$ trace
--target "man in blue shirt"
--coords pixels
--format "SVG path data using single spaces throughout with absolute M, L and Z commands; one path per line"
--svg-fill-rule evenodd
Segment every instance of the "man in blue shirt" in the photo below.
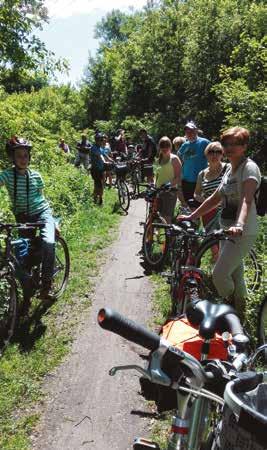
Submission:
M 209 140 L 198 136 L 198 128 L 192 120 L 186 123 L 184 130 L 185 130 L 186 141 L 180 148 L 178 154 L 181 160 L 182 164 L 182 190 L 183 196 L 186 202 L 190 199 L 194 199 L 194 194 L 197 178 L 200 171 L 207 167 L 207 160 L 204 151 L 207 146 L 210 142 Z

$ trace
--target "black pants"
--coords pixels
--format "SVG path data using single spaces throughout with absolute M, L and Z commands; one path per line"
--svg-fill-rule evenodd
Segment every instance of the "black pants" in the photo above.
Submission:
M 196 182 L 189 182 L 185 180 L 182 180 L 182 190 L 185 201 L 188 202 L 188 200 L 193 199 L 194 197 L 194 193 L 196 185 Z

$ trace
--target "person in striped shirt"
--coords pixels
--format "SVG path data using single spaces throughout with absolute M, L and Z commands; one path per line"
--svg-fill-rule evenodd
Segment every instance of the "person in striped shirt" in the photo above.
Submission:
M 200 204 L 211 195 L 214 193 L 221 183 L 223 177 L 229 165 L 223 162 L 223 149 L 221 144 L 217 141 L 209 143 L 204 152 L 208 162 L 208 167 L 199 173 L 194 194 L 194 197 Z M 202 216 L 202 222 L 206 232 L 210 232 L 220 228 L 219 220 L 220 218 L 221 208 L 217 207 Z
M 44 183 L 39 172 L 29 169 L 32 145 L 27 140 L 13 136 L 6 145 L 7 152 L 13 162 L 13 166 L 4 170 L 0 174 L 0 187 L 5 186 L 8 192 L 13 212 L 18 223 L 35 222 L 44 222 L 44 226 L 40 231 L 42 246 L 42 288 L 40 294 L 40 298 L 44 300 L 51 299 L 50 293 L 51 289 L 55 255 L 55 224 L 49 204 L 43 194 Z

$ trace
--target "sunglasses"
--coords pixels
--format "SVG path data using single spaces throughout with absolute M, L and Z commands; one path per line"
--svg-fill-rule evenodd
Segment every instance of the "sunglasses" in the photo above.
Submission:
M 219 154 L 217 155 L 222 154 L 222 151 L 218 150 L 211 150 L 207 152 L 209 153 L 207 154 L 213 154 L 214 155 Z
M 235 142 L 227 142 L 222 144 L 222 145 L 224 148 L 238 146 L 243 146 L 244 144 L 244 143 L 237 141 Z

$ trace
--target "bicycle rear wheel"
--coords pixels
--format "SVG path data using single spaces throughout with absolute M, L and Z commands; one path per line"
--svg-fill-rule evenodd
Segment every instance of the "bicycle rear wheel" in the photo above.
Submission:
M 196 266 L 202 269 L 205 277 L 204 282 L 211 294 L 218 295 L 212 281 L 212 273 L 213 269 L 218 257 L 219 253 L 220 240 L 216 239 L 211 239 L 202 244 L 199 249 L 196 256 Z M 260 285 L 261 281 L 262 273 L 262 268 L 256 257 L 255 251 L 252 248 L 243 260 L 244 266 L 244 276 L 247 288 L 250 294 L 257 290 Z
M 8 267 L 5 267 L 0 270 L 0 353 L 2 353 L 8 344 L 14 333 L 15 328 L 16 324 L 17 312 L 17 305 L 16 284 L 15 279 Z
M 53 281 L 52 296 L 56 299 L 62 295 L 66 288 L 68 282 L 70 269 L 70 259 L 68 247 L 66 242 L 61 236 L 57 236 L 55 243 L 55 263 L 54 268 Z
M 119 204 L 123 211 L 127 212 L 129 208 L 130 202 L 130 195 L 129 190 L 127 185 L 124 180 L 119 180 L 118 183 L 118 192 Z
M 262 302 L 260 307 L 258 321 L 258 337 L 260 345 L 267 344 L 267 295 Z M 267 349 L 266 351 L 266 357 L 267 355 Z
M 143 238 L 143 250 L 145 262 L 153 269 L 157 270 L 162 267 L 166 259 L 168 253 L 169 243 L 169 237 L 167 233 L 165 228 L 155 227 L 153 224 L 154 221 L 158 225 L 167 223 L 163 218 L 159 216 L 155 216 L 148 221 L 145 227 Z

